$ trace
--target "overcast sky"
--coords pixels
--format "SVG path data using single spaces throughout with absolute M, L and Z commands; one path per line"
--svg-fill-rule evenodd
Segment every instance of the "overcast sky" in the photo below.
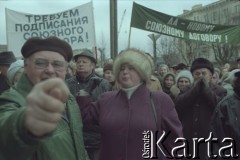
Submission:
M 5 8 L 8 8 L 17 11 L 33 14 L 47 14 L 59 12 L 70 9 L 85 3 L 90 2 L 90 0 L 0 0 L 0 44 L 6 44 L 6 29 Z M 93 2 L 95 22 L 96 40 L 98 47 L 106 47 L 105 51 L 109 56 L 110 49 L 109 10 L 109 0 L 92 0 Z M 218 0 L 135 0 L 136 3 L 140 4 L 157 11 L 174 16 L 182 14 L 185 9 L 191 10 L 192 6 L 199 4 L 206 5 L 214 2 Z M 131 13 L 133 0 L 118 0 L 118 30 L 121 23 L 122 23 L 121 31 L 119 29 L 119 48 L 118 46 L 119 51 L 127 47 L 129 34 L 129 29 L 131 17 Z M 132 28 L 131 41 L 131 46 L 141 49 L 148 52 L 152 52 L 152 43 L 150 39 L 147 35 L 152 33 L 134 28 Z M 126 10 L 125 14 L 123 17 L 124 10 Z

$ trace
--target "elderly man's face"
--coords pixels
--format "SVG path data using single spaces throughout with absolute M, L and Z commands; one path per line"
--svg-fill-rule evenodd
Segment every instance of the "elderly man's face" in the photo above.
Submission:
M 30 80 L 33 84 L 36 84 L 47 79 L 51 78 L 56 77 L 60 78 L 64 80 L 65 78 L 67 67 L 67 63 L 62 55 L 57 52 L 49 51 L 40 51 L 35 53 L 25 60 L 25 62 L 24 66 L 25 72 Z
M 88 76 L 92 73 L 94 68 L 95 68 L 95 63 L 91 61 L 92 60 L 84 56 L 79 56 L 76 62 L 77 69 L 77 73 L 83 77 L 87 77 Z
M 197 69 L 193 71 L 193 75 L 194 81 L 198 80 L 203 77 L 204 78 L 208 81 L 206 82 L 210 82 L 212 78 L 212 74 L 209 69 L 205 68 L 199 68 L 201 69 Z

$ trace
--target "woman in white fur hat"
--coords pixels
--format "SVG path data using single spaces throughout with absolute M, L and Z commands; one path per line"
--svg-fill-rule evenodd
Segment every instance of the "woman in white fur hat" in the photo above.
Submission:
M 144 52 L 134 49 L 128 49 L 121 52 L 115 60 L 113 67 L 113 72 L 116 78 L 116 81 L 123 87 L 118 91 L 114 91 L 103 93 L 95 103 L 91 103 L 90 96 L 84 91 L 81 92 L 81 98 L 78 99 L 80 106 L 83 119 L 85 125 L 94 123 L 99 124 L 102 134 L 101 152 L 99 160 L 104 160 L 108 159 L 115 160 L 120 159 L 139 160 L 147 157 L 149 153 L 143 151 L 147 148 L 143 148 L 145 144 L 143 140 L 144 136 L 143 133 L 149 131 L 153 131 L 154 134 L 158 130 L 160 135 L 164 131 L 167 133 L 171 132 L 169 137 L 165 141 L 165 146 L 167 150 L 171 152 L 175 144 L 174 142 L 178 137 L 182 137 L 182 127 L 175 109 L 174 104 L 168 95 L 160 91 L 150 92 L 146 85 L 147 80 L 150 78 L 153 70 L 151 62 L 147 57 Z

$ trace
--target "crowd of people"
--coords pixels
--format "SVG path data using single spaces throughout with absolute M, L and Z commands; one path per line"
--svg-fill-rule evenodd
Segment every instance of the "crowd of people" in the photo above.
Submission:
M 150 131 L 157 133 L 156 138 L 165 133 L 170 133 L 164 142 L 166 151 L 170 151 L 176 146 L 175 139 L 183 137 L 191 142 L 193 138 L 200 138 L 207 139 L 210 133 L 221 140 L 226 137 L 232 138 L 236 145 L 236 152 L 240 154 L 240 103 L 240 58 L 236 61 L 238 65 L 234 68 L 228 64 L 219 69 L 206 58 L 196 58 L 189 67 L 183 63 L 170 67 L 164 63 L 156 67 L 151 56 L 143 51 L 133 48 L 123 49 L 112 62 L 106 62 L 101 70 L 97 70 L 97 59 L 91 50 L 85 49 L 74 51 L 68 43 L 56 37 L 51 37 L 44 39 L 35 37 L 27 40 L 21 48 L 22 59 L 17 59 L 11 51 L 0 52 L 0 159 L 7 160 L 91 160 L 138 160 L 143 159 L 143 132 Z M 207 151 L 207 144 L 200 144 L 195 152 L 195 143 L 190 142 L 188 154 L 180 158 L 189 158 L 193 152 L 197 153 L 194 159 L 210 159 L 211 155 Z M 166 159 L 166 154 L 154 151 L 160 159 Z M 218 149 L 224 145 L 220 143 L 215 146 L 213 151 L 218 155 Z M 230 149 L 225 152 L 219 156 L 229 156 Z M 180 150 L 177 155 L 170 155 L 175 156 L 184 155 Z

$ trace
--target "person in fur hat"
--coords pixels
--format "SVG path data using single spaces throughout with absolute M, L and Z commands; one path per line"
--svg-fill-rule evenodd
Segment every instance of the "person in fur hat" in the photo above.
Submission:
M 85 126 L 94 123 L 99 124 L 102 132 L 102 142 L 99 160 L 104 160 L 108 159 L 114 160 L 121 159 L 138 160 L 143 159 L 143 148 L 144 144 L 142 140 L 144 131 L 150 130 L 154 132 L 158 130 L 161 135 L 163 130 L 167 132 L 171 131 L 171 136 L 165 140 L 166 148 L 169 152 L 175 146 L 174 140 L 178 137 L 182 137 L 182 127 L 177 115 L 174 104 L 169 96 L 163 92 L 158 91 L 152 92 L 147 88 L 146 83 L 152 74 L 153 66 L 145 53 L 136 49 L 127 49 L 120 52 L 116 58 L 113 65 L 113 72 L 117 81 L 121 86 L 121 90 L 102 93 L 96 103 L 91 103 L 89 94 L 85 92 L 81 92 L 80 106 L 84 123 Z
M 210 127 L 209 123 L 214 110 L 217 104 L 226 94 L 226 90 L 222 87 L 211 83 L 212 76 L 214 72 L 214 68 L 212 63 L 208 60 L 204 58 L 196 58 L 192 63 L 190 70 L 193 76 L 194 80 L 193 84 L 185 87 L 181 94 L 178 95 L 175 99 L 176 110 L 177 110 L 180 119 L 183 125 L 183 131 L 184 137 L 188 140 L 192 140 L 192 138 L 208 138 L 210 131 Z M 202 159 L 206 158 L 207 154 L 207 144 L 205 143 L 200 146 L 197 155 L 197 159 Z M 189 142 L 190 153 L 193 153 L 193 144 Z
M 231 82 L 234 92 L 232 95 L 226 96 L 223 100 L 219 102 L 214 113 L 213 117 L 211 121 L 211 127 L 213 132 L 213 136 L 221 140 L 227 137 L 232 138 L 234 141 L 236 145 L 236 149 L 233 154 L 236 153 L 240 153 L 240 130 L 239 126 L 240 122 L 240 107 L 239 109 L 240 103 L 240 70 L 238 69 L 233 75 Z M 222 147 L 221 143 L 217 143 L 217 148 L 216 146 L 217 152 L 221 146 Z

